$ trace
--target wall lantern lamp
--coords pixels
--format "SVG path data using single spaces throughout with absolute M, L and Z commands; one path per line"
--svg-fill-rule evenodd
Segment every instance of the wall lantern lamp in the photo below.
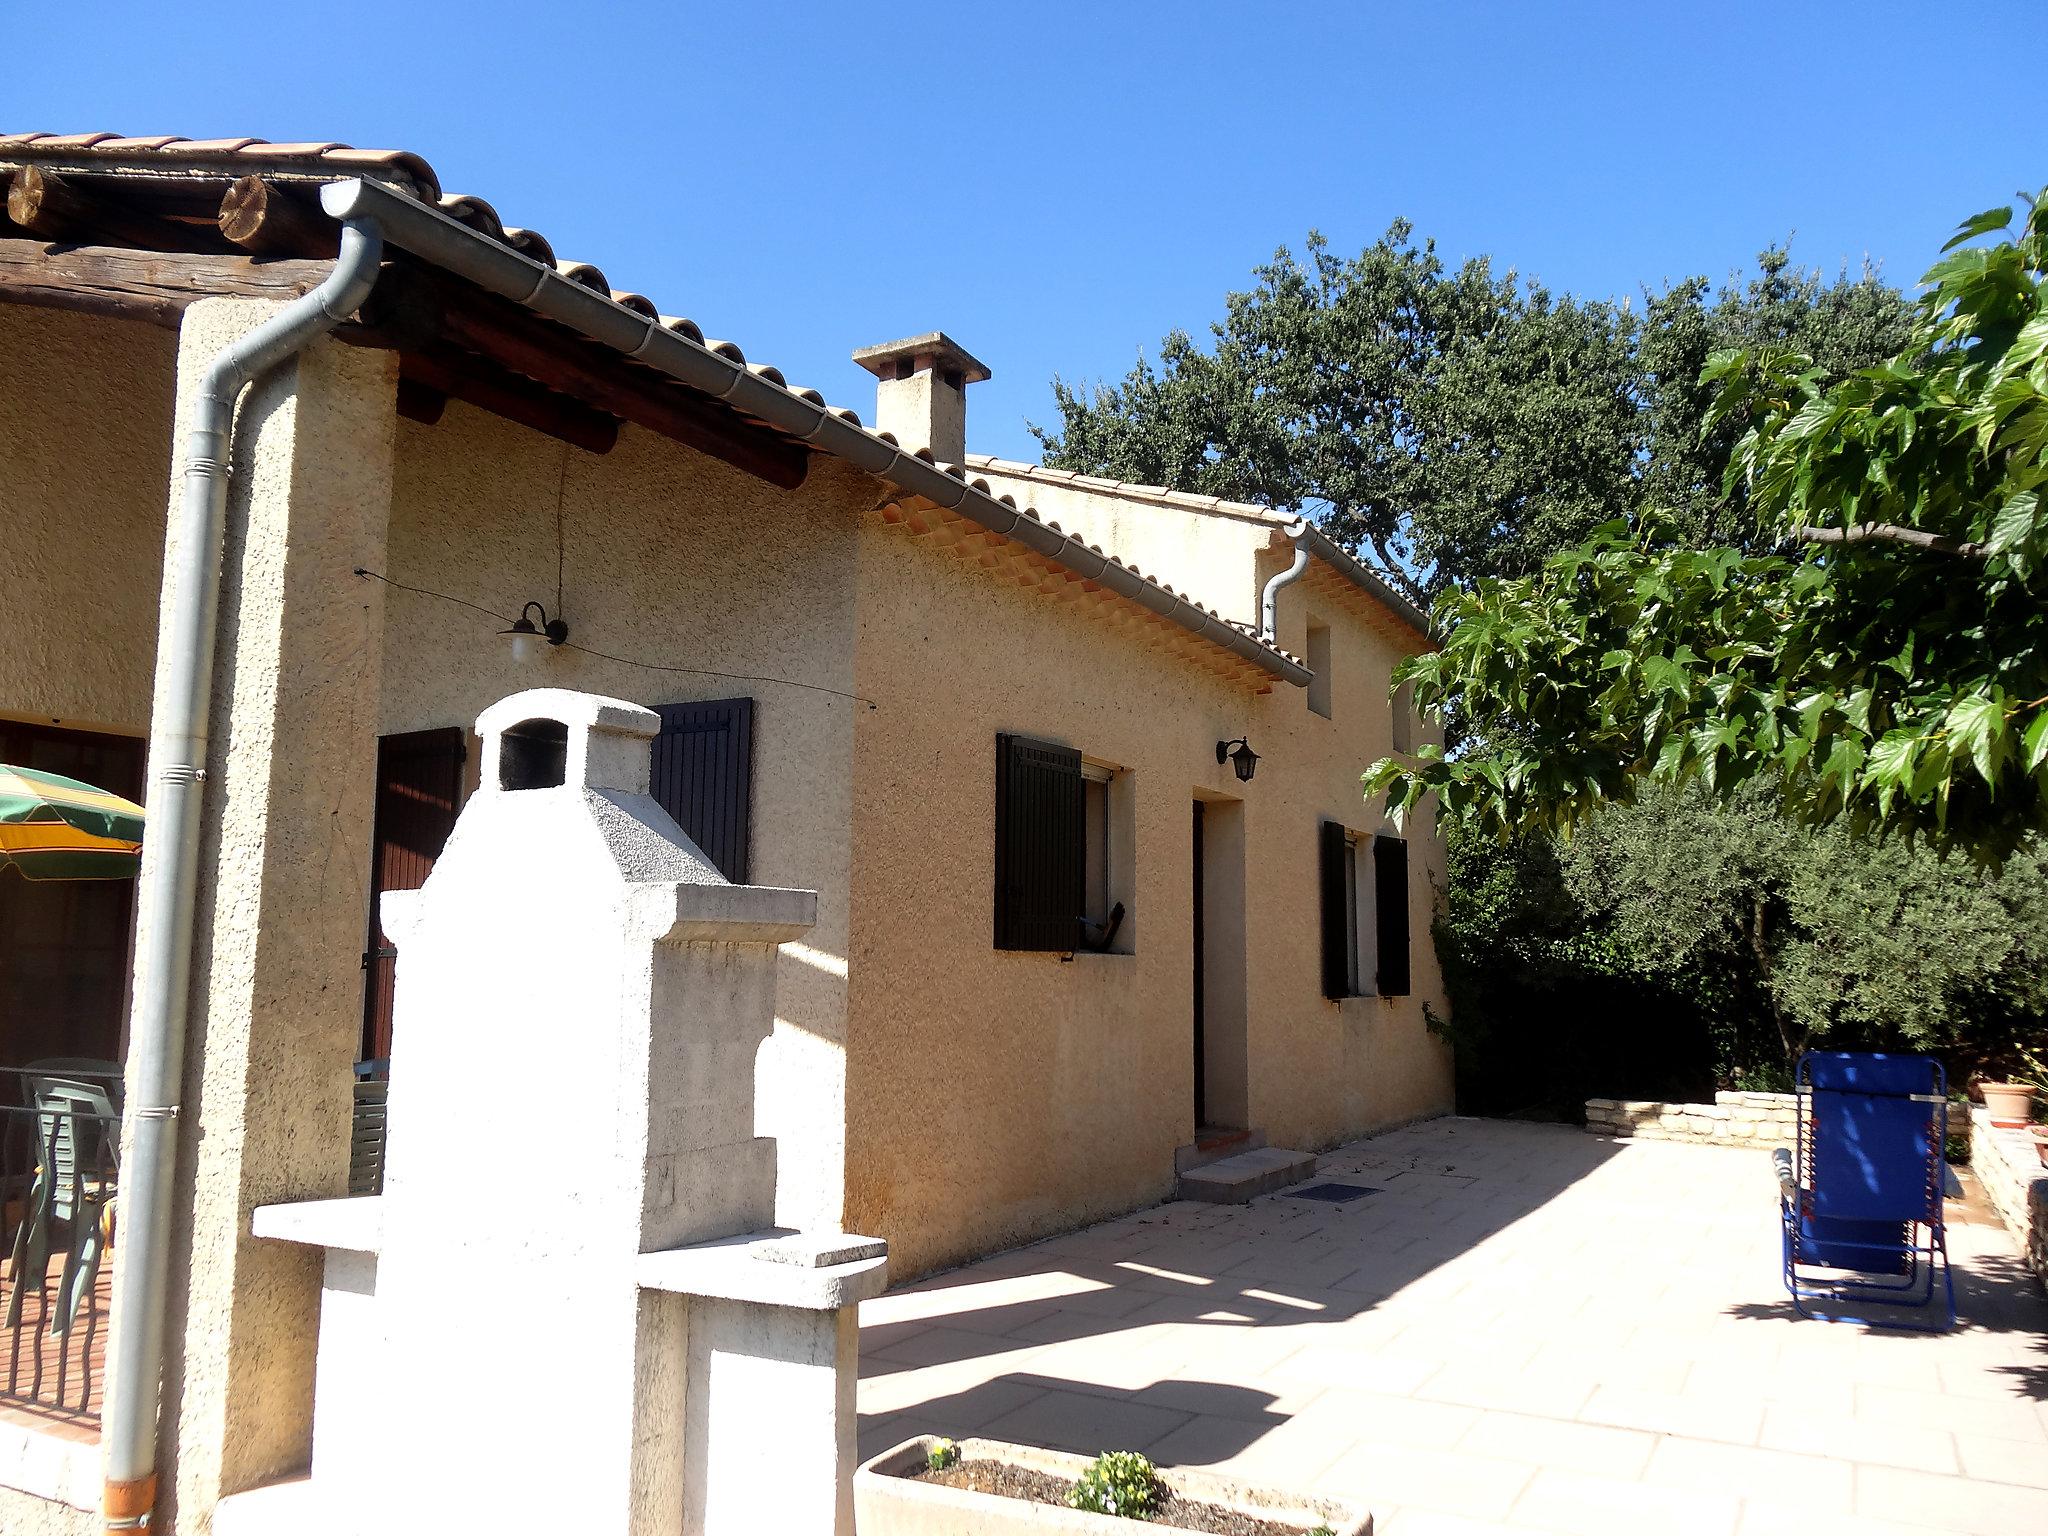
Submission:
M 569 632 L 566 622 L 558 618 L 550 618 L 542 604 L 528 601 L 512 625 L 499 633 L 509 639 L 514 661 L 522 664 L 538 654 L 541 641 L 554 648 L 566 643 Z
M 1219 741 L 1216 746 L 1216 759 L 1219 766 L 1229 760 L 1233 766 L 1237 779 L 1242 782 L 1252 781 L 1259 756 L 1250 748 L 1247 739 L 1241 737 L 1231 741 Z

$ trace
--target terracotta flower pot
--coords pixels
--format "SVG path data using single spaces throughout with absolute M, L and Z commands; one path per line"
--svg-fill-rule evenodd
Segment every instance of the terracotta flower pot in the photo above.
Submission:
M 2004 1129 L 2026 1128 L 2032 1118 L 2032 1106 L 2036 1091 L 2032 1085 L 2024 1083 L 1986 1081 L 1978 1085 L 1993 1126 Z
M 2043 1166 L 2048 1166 L 2048 1125 L 2035 1124 L 2027 1128 L 2036 1150 L 2039 1159 Z

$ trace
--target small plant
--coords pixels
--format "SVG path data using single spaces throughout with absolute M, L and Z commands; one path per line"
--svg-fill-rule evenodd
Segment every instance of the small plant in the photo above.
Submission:
M 949 1438 L 939 1437 L 927 1449 L 926 1458 L 928 1469 L 935 1472 L 947 1470 L 959 1461 L 961 1453 L 957 1442 Z
M 1156 1469 L 1149 1459 L 1138 1453 L 1125 1451 L 1103 1453 L 1084 1471 L 1067 1496 L 1067 1504 L 1075 1509 L 1148 1521 L 1157 1503 L 1160 1491 Z
M 1336 1536 L 1333 1528 L 1326 1524 L 1320 1524 L 1308 1532 L 1305 1536 Z

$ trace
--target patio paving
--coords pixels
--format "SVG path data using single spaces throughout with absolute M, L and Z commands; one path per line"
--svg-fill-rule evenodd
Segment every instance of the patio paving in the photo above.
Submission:
M 1111 1449 L 1364 1500 L 1385 1536 L 1468 1536 L 1501 1531 L 1724 1536 L 2048 1532 L 2048 1303 L 1998 1226 L 1950 1224 L 1961 1323 L 1954 1333 L 1926 1338 L 1795 1318 L 1779 1285 L 1775 1185 L 1764 1153 L 1661 1142 L 1609 1142 L 1570 1128 L 1447 1118 L 1345 1146 L 1325 1156 L 1315 1180 L 1365 1184 L 1379 1192 L 1345 1205 L 1316 1204 L 1283 1192 L 1238 1208 L 1172 1203 L 923 1280 L 863 1306 L 861 1436 L 864 1456 L 915 1433 L 980 1434 L 1088 1453 Z

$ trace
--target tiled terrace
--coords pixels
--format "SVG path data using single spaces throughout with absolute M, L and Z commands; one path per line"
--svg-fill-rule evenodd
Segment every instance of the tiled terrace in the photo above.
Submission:
M 2018 1265 L 2002 1227 L 1951 1223 L 1961 1326 L 1930 1338 L 1796 1319 L 1779 1284 L 1775 1184 L 1763 1153 L 1655 1142 L 1606 1142 L 1573 1129 L 1454 1118 L 1351 1144 L 1325 1157 L 1318 1179 L 1369 1184 L 1380 1192 L 1340 1207 L 1275 1195 L 1239 1208 L 1170 1204 L 929 1279 L 868 1303 L 863 1311 L 861 1437 L 867 1453 L 914 1433 L 980 1434 L 1085 1452 L 1139 1448 L 1161 1463 L 1224 1468 L 1246 1477 L 1362 1498 L 1378 1517 L 1380 1536 L 1468 1536 L 1501 1531 L 1726 1536 L 1904 1536 L 1904 1532 L 2048 1532 L 2048 1299 Z

